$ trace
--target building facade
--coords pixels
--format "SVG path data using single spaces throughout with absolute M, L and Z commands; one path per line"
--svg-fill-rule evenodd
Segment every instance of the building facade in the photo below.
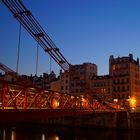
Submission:
M 113 91 L 112 93 L 114 97 L 115 98 L 120 100 L 123 99 L 135 98 L 137 101 L 137 105 L 140 105 L 140 72 L 139 59 L 135 60 L 134 61 L 133 56 L 132 54 L 128 54 L 130 55 L 126 57 L 120 57 L 116 58 L 115 59 L 113 55 L 110 56 L 109 63 L 109 73 L 112 78 L 113 82 Z
M 69 92 L 70 88 L 70 83 L 69 85 L 70 79 L 70 75 L 69 71 L 68 71 L 64 72 L 65 73 L 60 72 L 60 79 L 59 77 L 60 85 L 60 92 L 65 93 L 69 93 L 70 91 Z
M 56 78 L 58 79 L 52 82 L 51 83 L 51 90 L 57 91 L 63 93 L 69 93 L 69 87 L 70 89 L 69 84 L 69 75 L 70 77 L 69 71 L 65 71 L 65 72 L 60 71 L 60 74 L 58 78 Z
M 90 85 L 90 81 L 92 77 L 97 75 L 97 65 L 92 63 L 84 63 L 82 64 L 77 65 L 73 65 L 70 67 L 69 76 L 70 74 L 69 79 L 69 93 L 72 95 L 77 95 L 84 94 L 87 89 L 89 89 Z
M 112 93 L 112 77 L 111 77 L 108 75 L 102 75 L 98 76 L 94 76 L 91 80 L 90 85 L 90 90 L 91 90 L 93 94 L 98 94 L 107 95 L 111 95 Z

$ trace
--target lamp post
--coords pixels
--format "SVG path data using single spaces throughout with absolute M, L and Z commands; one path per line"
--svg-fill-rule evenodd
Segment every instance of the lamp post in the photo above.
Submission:
M 129 100 L 129 105 L 132 110 L 135 110 L 136 108 L 136 99 L 134 97 L 130 97 Z

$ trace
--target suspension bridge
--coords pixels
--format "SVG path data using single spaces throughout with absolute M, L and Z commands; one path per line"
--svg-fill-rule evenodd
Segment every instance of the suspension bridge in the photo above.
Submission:
M 0 109 L 1 107 L 0 115 L 1 121 L 5 119 L 8 123 L 8 118 L 10 115 L 13 121 L 19 120 L 18 121 L 39 119 L 43 117 L 47 118 L 71 116 L 87 114 L 93 113 L 93 111 L 111 111 L 118 110 L 117 105 L 111 105 L 109 102 L 101 100 L 103 99 L 96 96 L 92 96 L 88 94 L 77 96 L 73 96 L 69 94 L 62 93 L 45 89 L 40 88 L 36 86 L 32 83 L 18 74 L 18 60 L 17 63 L 17 72 L 14 71 L 4 64 L 0 62 L 0 69 L 6 73 L 13 76 L 17 80 L 8 81 L 4 79 L 0 79 Z M 44 51 L 45 53 L 49 54 L 52 59 L 65 71 L 69 71 L 71 65 L 63 55 L 58 48 L 47 34 L 33 15 L 30 10 L 27 9 L 23 3 L 19 0 L 1 0 L 4 4 L 14 16 L 15 19 L 20 23 L 20 27 L 24 27 L 31 36 L 38 44 Z M 36 72 L 37 74 L 37 69 Z

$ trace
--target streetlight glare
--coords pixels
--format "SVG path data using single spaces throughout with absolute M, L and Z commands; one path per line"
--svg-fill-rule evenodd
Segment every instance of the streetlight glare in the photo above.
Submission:
M 136 106 L 136 99 L 133 97 L 132 97 L 129 99 L 129 103 L 131 108 L 135 108 Z

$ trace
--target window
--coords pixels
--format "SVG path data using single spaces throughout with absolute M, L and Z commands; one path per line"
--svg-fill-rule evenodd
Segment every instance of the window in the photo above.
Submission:
M 114 79 L 113 81 L 114 85 L 116 83 Z
M 125 87 L 123 85 L 122 87 L 122 91 L 125 91 Z
M 61 90 L 64 90 L 64 88 L 65 87 L 61 86 Z
M 120 99 L 120 94 L 118 94 L 118 98 Z
M 116 91 L 116 89 L 117 88 L 113 87 L 113 91 Z
M 117 83 L 120 83 L 120 79 L 117 79 Z
M 68 86 L 67 87 L 66 85 L 65 90 L 68 90 Z
M 117 69 L 116 68 L 115 64 L 114 66 L 113 64 L 113 70 Z
M 129 79 L 127 77 L 127 83 L 129 83 Z
M 108 88 L 108 93 L 110 93 L 110 88 Z
M 124 83 L 124 79 L 121 79 L 122 85 Z
M 120 91 L 120 87 L 119 86 L 117 87 L 118 91 Z
M 127 86 L 127 91 L 129 91 L 129 86 Z

